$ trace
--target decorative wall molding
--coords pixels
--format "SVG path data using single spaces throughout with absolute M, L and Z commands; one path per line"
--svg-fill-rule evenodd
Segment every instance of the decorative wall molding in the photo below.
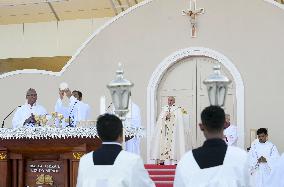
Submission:
M 13 71 L 5 73 L 1 75 L 0 74 L 0 79 L 11 76 L 21 74 L 38 74 L 56 76 L 60 76 L 64 73 L 77 57 L 78 56 L 79 56 L 83 49 L 90 43 L 92 39 L 101 33 L 104 29 L 123 17 L 129 14 L 133 11 L 139 8 L 152 2 L 154 0 L 146 0 L 142 2 L 133 6 L 122 12 L 108 21 L 94 32 L 81 46 L 82 47 L 78 48 L 74 55 L 72 57 L 66 64 L 62 69 L 60 72 L 54 72 L 42 70 L 33 69 L 29 69 Z
M 272 4 L 283 10 L 284 10 L 284 4 L 282 4 L 278 2 L 277 2 L 274 0 L 264 0 L 264 1 Z
M 11 76 L 21 74 L 38 74 L 56 76 L 61 76 L 66 70 L 73 62 L 82 51 L 89 43 L 92 39 L 101 33 L 105 28 L 114 23 L 114 22 L 127 15 L 138 8 L 139 8 L 152 2 L 154 0 L 146 0 L 142 2 L 133 6 L 122 12 L 108 21 L 102 26 L 93 33 L 81 46 L 72 57 L 66 64 L 62 69 L 60 72 L 54 72 L 42 70 L 33 69 L 29 69 L 13 71 L 5 73 L 0 75 L 0 79 Z M 284 5 L 277 2 L 273 0 L 263 0 L 274 5 L 284 10 Z
M 216 60 L 224 66 L 231 74 L 236 85 L 236 90 L 237 112 L 237 118 L 238 142 L 238 146 L 244 148 L 245 144 L 245 139 L 244 116 L 245 111 L 244 104 L 244 84 L 241 75 L 233 63 L 226 57 L 220 53 L 211 49 L 206 48 L 202 47 L 193 47 L 189 48 L 183 49 L 175 52 L 166 58 L 160 63 L 152 74 L 148 84 L 147 91 L 147 162 L 150 163 L 150 141 L 151 135 L 154 129 L 157 104 L 156 101 L 157 88 L 162 78 L 169 68 L 180 61 L 185 58 L 196 56 L 202 56 L 211 58 Z

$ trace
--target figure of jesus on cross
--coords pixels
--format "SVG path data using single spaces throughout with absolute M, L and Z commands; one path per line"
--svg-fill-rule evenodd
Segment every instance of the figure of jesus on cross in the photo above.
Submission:
M 197 9 L 197 7 L 196 0 L 190 0 L 190 8 L 187 10 L 183 10 L 183 15 L 186 15 L 190 17 L 191 26 L 192 28 L 191 37 L 194 38 L 197 36 L 197 16 L 201 14 L 204 14 L 204 8 Z M 193 7 L 193 9 L 191 8 Z M 192 5 L 193 3 L 193 6 Z

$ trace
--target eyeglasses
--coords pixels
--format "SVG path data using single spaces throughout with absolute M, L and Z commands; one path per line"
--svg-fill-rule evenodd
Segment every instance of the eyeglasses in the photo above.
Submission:
M 28 94 L 25 96 L 34 96 L 34 97 L 38 95 L 36 94 Z

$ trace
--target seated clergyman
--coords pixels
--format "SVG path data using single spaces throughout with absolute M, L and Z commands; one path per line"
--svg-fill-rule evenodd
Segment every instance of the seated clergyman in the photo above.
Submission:
M 13 128 L 17 128 L 25 126 L 34 126 L 36 122 L 35 117 L 36 116 L 42 115 L 46 115 L 47 113 L 46 109 L 42 106 L 37 103 L 37 93 L 35 89 L 31 88 L 26 92 L 26 103 L 17 109 L 17 110 L 14 115 L 12 122 Z
M 77 183 L 77 187 L 153 187 L 155 186 L 153 182 L 150 178 L 147 171 L 144 167 L 142 159 L 138 155 L 122 150 L 121 144 L 123 140 L 122 136 L 123 128 L 122 123 L 120 119 L 114 115 L 110 114 L 104 114 L 98 118 L 97 123 L 97 131 L 99 136 L 103 143 L 101 147 L 97 150 L 89 153 L 83 156 L 80 160 L 78 172 Z

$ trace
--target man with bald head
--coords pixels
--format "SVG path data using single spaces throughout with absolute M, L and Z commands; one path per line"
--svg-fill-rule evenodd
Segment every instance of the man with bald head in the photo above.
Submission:
M 35 89 L 31 88 L 27 90 L 26 95 L 26 103 L 17 109 L 17 110 L 14 115 L 12 122 L 13 128 L 17 128 L 25 126 L 30 126 L 30 127 L 34 126 L 35 122 L 35 115 L 46 115 L 47 113 L 46 109 L 42 106 L 38 104 L 37 103 L 37 93 Z
M 183 113 L 180 107 L 175 106 L 175 98 L 172 96 L 168 96 L 168 105 L 164 106 L 158 119 L 155 129 L 154 133 L 152 134 L 150 156 L 151 159 L 156 161 L 156 163 L 161 164 L 169 165 L 178 163 L 177 162 L 186 151 L 185 126 L 183 119 Z

